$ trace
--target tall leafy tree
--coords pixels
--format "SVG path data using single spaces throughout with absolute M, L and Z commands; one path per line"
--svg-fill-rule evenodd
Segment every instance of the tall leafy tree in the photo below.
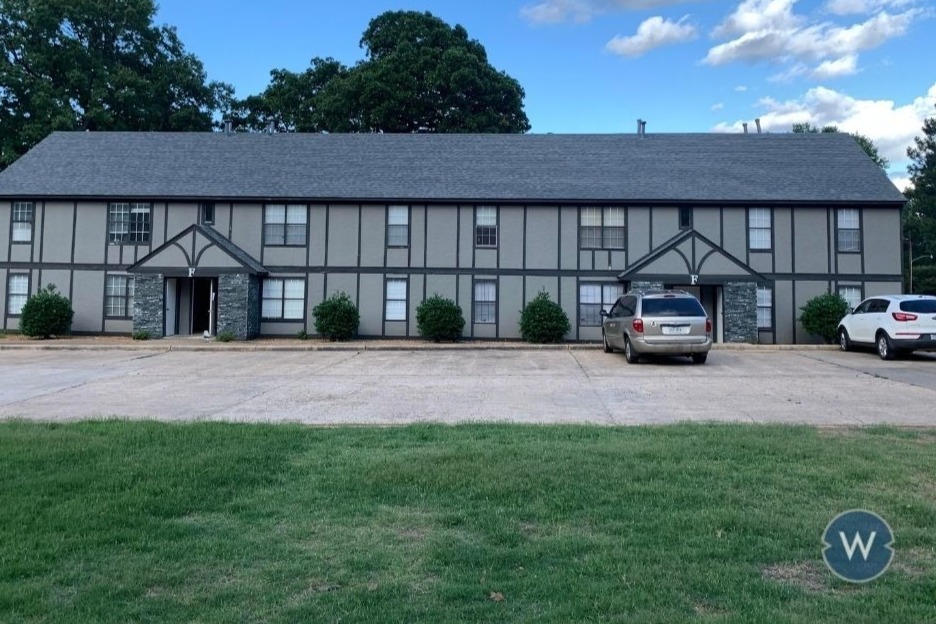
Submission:
M 870 158 L 882 169 L 886 171 L 890 163 L 885 157 L 880 154 L 877 148 L 871 139 L 864 135 L 859 133 L 849 133 Z M 795 133 L 836 133 L 840 132 L 839 128 L 834 125 L 826 125 L 821 128 L 814 126 L 808 122 L 794 123 L 791 130 Z
M 936 257 L 936 116 L 925 119 L 922 129 L 923 135 L 915 138 L 914 144 L 908 148 L 907 153 L 912 162 L 907 167 L 913 187 L 904 193 L 909 197 L 903 213 L 904 234 L 908 243 L 907 264 L 911 258 L 924 257 L 919 264 L 914 265 L 913 292 L 926 292 L 936 294 L 936 266 L 933 261 L 925 257 L 929 255 Z
M 409 11 L 389 11 L 371 21 L 360 42 L 367 57 L 350 69 L 331 59 L 313 59 L 310 68 L 301 74 L 280 70 L 273 71 L 270 85 L 263 94 L 242 101 L 243 118 L 249 127 L 257 128 L 270 121 L 282 129 L 342 132 L 450 132 L 511 133 L 528 131 L 530 125 L 523 108 L 524 91 L 516 80 L 491 66 L 484 48 L 478 41 L 470 39 L 462 26 L 451 26 L 431 14 Z
M 230 86 L 218 83 L 207 83 L 202 63 L 186 51 L 174 28 L 152 24 L 156 10 L 153 0 L 0 0 L 0 168 L 5 167 L 53 130 L 206 130 L 212 126 L 212 113 L 234 94 Z

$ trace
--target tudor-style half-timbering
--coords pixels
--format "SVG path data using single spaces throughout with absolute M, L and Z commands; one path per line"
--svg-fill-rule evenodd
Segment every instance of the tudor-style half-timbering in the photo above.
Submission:
M 847 135 L 647 135 L 561 136 L 257 135 L 125 133 L 55 133 L 0 175 L 0 319 L 5 329 L 16 330 L 23 295 L 51 282 L 72 298 L 76 311 L 74 331 L 92 333 L 148 332 L 152 336 L 230 332 L 239 338 L 314 333 L 313 307 L 332 293 L 345 292 L 360 306 L 362 335 L 417 336 L 415 310 L 423 299 L 436 293 L 457 301 L 464 313 L 468 338 L 517 338 L 520 309 L 543 288 L 565 309 L 573 325 L 569 340 L 600 340 L 600 312 L 630 287 L 680 287 L 696 294 L 713 318 L 717 341 L 812 342 L 797 323 L 800 307 L 815 294 L 838 291 L 850 299 L 900 290 L 900 209 L 904 198 Z M 72 171 L 67 178 L 49 172 Z

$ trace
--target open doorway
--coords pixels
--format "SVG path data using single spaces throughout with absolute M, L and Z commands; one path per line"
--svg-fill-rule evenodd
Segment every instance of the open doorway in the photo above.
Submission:
M 201 335 L 207 330 L 212 336 L 215 332 L 217 317 L 217 279 L 209 277 L 198 277 L 196 278 L 166 278 L 165 283 L 165 335 Z

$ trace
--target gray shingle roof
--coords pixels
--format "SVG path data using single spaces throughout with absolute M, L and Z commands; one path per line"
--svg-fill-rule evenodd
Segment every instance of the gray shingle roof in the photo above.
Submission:
M 847 134 L 676 134 L 618 135 L 251 134 L 195 133 L 86 133 L 56 132 L 0 174 L 0 196 L 39 197 L 216 198 L 351 200 L 395 200 L 567 202 L 584 201 L 679 202 L 903 202 L 902 195 Z

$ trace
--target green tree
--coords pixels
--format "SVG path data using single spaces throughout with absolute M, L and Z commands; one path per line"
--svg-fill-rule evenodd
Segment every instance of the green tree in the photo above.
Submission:
M 248 127 L 257 129 L 272 120 L 279 129 L 340 132 L 440 132 L 517 133 L 529 130 L 530 125 L 523 108 L 524 91 L 516 80 L 489 64 L 484 46 L 470 38 L 462 25 L 451 26 L 431 14 L 412 11 L 389 11 L 372 20 L 359 42 L 367 56 L 349 70 L 333 59 L 314 58 L 309 69 L 300 74 L 278 69 L 271 72 L 271 83 L 262 94 L 245 99 L 241 104 L 241 116 Z
M 936 254 L 936 116 L 925 119 L 922 129 L 923 135 L 915 138 L 914 144 L 908 148 L 907 153 L 911 161 L 907 168 L 913 186 L 905 192 L 908 198 L 908 202 L 903 211 L 903 229 L 908 248 L 905 258 L 905 275 L 909 274 L 909 263 L 911 258 Z M 931 261 L 923 261 L 914 264 L 913 291 L 918 292 L 936 293 L 936 271 Z
M 881 169 L 886 171 L 890 163 L 885 157 L 881 155 L 872 140 L 866 136 L 859 133 L 849 133 L 858 144 L 865 152 Z M 792 132 L 797 133 L 839 133 L 840 131 L 836 125 L 827 125 L 820 128 L 807 122 L 802 123 L 794 123 L 792 126 Z
M 849 309 L 847 301 L 840 295 L 836 293 L 827 293 L 811 298 L 801 309 L 802 313 L 800 320 L 803 327 L 808 333 L 819 336 L 827 343 L 832 343 L 837 335 L 838 325 L 842 318 L 847 314 Z
M 206 130 L 212 127 L 212 115 L 233 92 L 230 86 L 219 83 L 208 83 L 201 61 L 187 52 L 173 27 L 152 25 L 156 9 L 153 0 L 0 0 L 0 169 L 8 165 L 54 130 Z

